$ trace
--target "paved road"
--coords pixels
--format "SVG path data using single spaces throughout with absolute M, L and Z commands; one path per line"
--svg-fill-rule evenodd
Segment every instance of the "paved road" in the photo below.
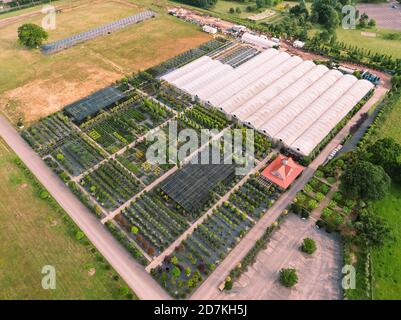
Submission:
M 117 242 L 106 228 L 96 218 L 70 191 L 62 182 L 45 164 L 42 160 L 25 142 L 18 133 L 4 118 L 0 116 L 0 135 L 21 159 L 31 171 L 69 215 L 90 240 L 135 293 L 141 299 L 152 299 L 167 300 L 171 298 L 144 269 L 139 263 L 135 261 L 125 249 Z
M 296 195 L 313 176 L 317 168 L 324 163 L 330 153 L 347 135 L 350 129 L 358 120 L 361 114 L 366 112 L 388 91 L 383 88 L 379 88 L 369 100 L 340 131 L 327 145 L 323 150 L 302 173 L 301 177 L 296 180 L 293 184 L 274 204 L 240 242 L 229 254 L 226 258 L 195 292 L 192 294 L 191 299 L 198 300 L 196 299 L 209 300 L 218 296 L 219 292 L 218 287 L 226 278 L 231 270 L 241 261 L 254 245 L 257 240 L 262 236 L 266 229 L 278 218 L 282 211 L 288 207 Z

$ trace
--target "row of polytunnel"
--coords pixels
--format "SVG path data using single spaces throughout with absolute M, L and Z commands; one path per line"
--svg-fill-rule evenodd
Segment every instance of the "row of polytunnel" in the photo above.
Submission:
M 374 86 L 367 80 L 359 80 L 351 75 L 344 75 L 336 70 L 330 70 L 325 66 L 316 64 L 274 49 L 268 49 L 236 68 L 230 66 L 206 56 L 200 58 L 166 75 L 162 78 L 193 96 L 219 109 L 225 113 L 258 130 L 273 139 L 280 141 L 288 147 L 303 155 L 308 155 Z

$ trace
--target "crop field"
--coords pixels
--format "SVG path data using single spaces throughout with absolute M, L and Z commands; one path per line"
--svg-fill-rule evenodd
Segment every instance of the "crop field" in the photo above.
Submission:
M 115 273 L 85 237 L 80 240 L 76 238 L 76 234 L 70 227 L 72 223 L 59 207 L 55 208 L 47 199 L 42 199 L 40 190 L 36 181 L 20 166 L 17 157 L 0 138 L 0 175 L 2 179 L 0 185 L 0 221 L 1 227 L 0 240 L 0 269 L 0 299 L 125 299 L 124 292 L 128 289 L 122 281 L 114 279 Z M 41 271 L 44 265 L 52 265 L 56 267 L 57 277 L 57 290 L 43 290 L 41 284 L 42 276 Z
M 14 21 L 0 27 L 0 61 L 8 61 L 0 64 L 0 110 L 15 124 L 21 117 L 28 125 L 91 93 L 112 83 L 127 74 L 150 67 L 197 46 L 210 39 L 209 35 L 201 31 L 199 27 L 186 23 L 168 15 L 165 9 L 166 2 L 161 1 L 161 7 L 151 8 L 158 12 L 158 17 L 137 25 L 133 25 L 109 35 L 92 40 L 51 56 L 45 56 L 37 50 L 27 50 L 17 43 L 17 29 L 21 24 L 31 22 L 40 25 L 43 15 L 23 16 Z M 49 31 L 49 41 L 57 40 L 81 31 L 134 14 L 152 6 L 151 2 L 146 0 L 130 1 L 105 1 L 73 0 L 71 1 L 60 1 L 60 5 L 64 5 L 62 12 L 56 16 L 57 28 Z M 33 67 L 26 68 L 27 64 Z

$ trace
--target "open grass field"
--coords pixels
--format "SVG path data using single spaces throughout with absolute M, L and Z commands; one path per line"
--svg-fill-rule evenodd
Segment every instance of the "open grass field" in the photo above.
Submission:
M 126 0 L 74 0 L 57 2 L 64 3 L 63 10 L 56 17 L 57 29 L 49 31 L 49 41 L 58 39 L 131 15 L 149 8 L 158 12 L 157 18 L 127 27 L 108 36 L 97 38 L 54 55 L 44 56 L 37 50 L 29 51 L 17 43 L 17 30 L 20 25 L 30 22 L 41 25 L 42 15 L 28 16 L 13 23 L 0 27 L 0 109 L 14 124 L 20 117 L 28 124 L 60 109 L 65 105 L 85 96 L 119 79 L 127 74 L 150 67 L 209 40 L 209 36 L 194 25 L 186 23 L 168 15 L 166 10 L 167 2 L 163 0 L 154 2 L 147 0 L 130 1 Z M 30 8 L 28 13 L 38 9 Z
M 393 56 L 393 58 L 401 58 L 401 43 L 400 39 L 391 40 L 386 38 L 389 34 L 393 33 L 397 33 L 397 31 L 369 29 L 363 30 L 358 29 L 352 30 L 346 30 L 338 27 L 337 32 L 337 40 L 345 43 L 357 46 L 364 49 L 371 50 L 371 52 L 384 53 L 389 54 Z M 360 33 L 363 32 L 376 33 L 376 37 L 365 36 Z M 385 51 L 382 50 L 385 48 Z
M 373 292 L 374 299 L 401 299 L 401 216 L 400 212 L 401 204 L 401 188 L 393 186 L 391 190 L 391 193 L 384 199 L 375 203 L 374 207 L 376 212 L 388 221 L 392 231 L 392 235 L 395 237 L 394 242 L 391 242 L 379 250 L 372 252 L 373 275 L 374 279 Z
M 116 273 L 102 262 L 103 258 L 96 252 L 92 253 L 91 245 L 84 245 L 85 238 L 78 241 L 67 224 L 48 202 L 40 198 L 38 189 L 34 186 L 31 179 L 16 163 L 17 157 L 0 138 L 0 174 L 1 178 L 0 193 L 0 299 L 119 299 L 125 285 L 119 280 L 112 279 Z M 44 290 L 41 285 L 42 277 L 41 270 L 44 265 L 53 265 L 56 269 L 56 290 Z

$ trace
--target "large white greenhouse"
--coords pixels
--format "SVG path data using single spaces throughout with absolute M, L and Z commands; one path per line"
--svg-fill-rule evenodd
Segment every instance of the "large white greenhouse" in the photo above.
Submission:
M 206 56 L 200 58 L 162 77 L 165 80 L 196 98 L 219 109 L 231 117 L 237 118 L 241 122 L 258 130 L 274 140 L 280 141 L 289 148 L 302 155 L 308 155 L 374 86 L 367 80 L 359 80 L 351 75 L 344 75 L 336 70 L 330 70 L 326 67 L 274 49 L 268 49 L 239 66 L 235 68 Z

